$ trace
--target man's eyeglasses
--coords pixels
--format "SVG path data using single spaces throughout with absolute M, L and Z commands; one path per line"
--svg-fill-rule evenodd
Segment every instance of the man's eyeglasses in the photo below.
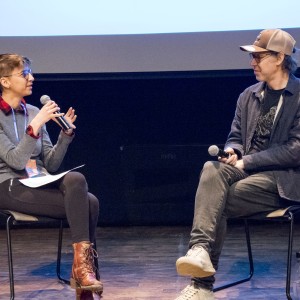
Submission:
M 3 77 L 19 76 L 19 77 L 21 76 L 26 79 L 28 79 L 30 73 L 32 76 L 32 70 L 29 68 L 25 68 L 27 69 L 24 69 L 20 72 L 4 76 Z
M 250 59 L 251 60 L 253 60 L 254 59 L 258 65 L 262 60 L 263 60 L 268 57 L 272 55 L 274 53 L 267 52 L 269 53 L 249 53 Z

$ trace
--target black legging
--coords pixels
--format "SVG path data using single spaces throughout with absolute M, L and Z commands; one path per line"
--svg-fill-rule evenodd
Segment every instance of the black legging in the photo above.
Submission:
M 61 179 L 53 183 L 37 188 L 31 188 L 24 185 L 17 179 L 10 179 L 0 184 L 0 209 L 12 210 L 27 214 L 56 218 L 67 218 L 70 228 L 73 243 L 84 241 L 89 241 L 94 242 L 99 212 L 99 201 L 94 195 L 88 192 L 88 186 L 84 175 L 78 172 L 69 172 Z

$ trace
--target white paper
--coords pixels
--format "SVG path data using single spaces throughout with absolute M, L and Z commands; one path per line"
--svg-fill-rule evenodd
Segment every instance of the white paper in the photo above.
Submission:
M 47 174 L 49 175 L 39 177 L 35 177 L 23 179 L 19 179 L 20 182 L 25 185 L 29 187 L 34 188 L 42 186 L 55 181 L 61 178 L 66 174 L 69 172 L 82 167 L 85 165 L 81 165 L 74 168 L 59 174 L 53 175 Z

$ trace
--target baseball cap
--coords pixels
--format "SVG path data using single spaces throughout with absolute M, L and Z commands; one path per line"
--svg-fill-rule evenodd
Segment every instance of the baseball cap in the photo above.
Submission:
M 294 51 L 294 47 L 296 42 L 292 36 L 287 32 L 280 29 L 266 29 L 261 31 L 252 45 L 240 46 L 240 49 L 244 51 L 253 53 L 256 52 L 264 52 L 268 51 L 281 52 L 287 55 L 291 55 Z

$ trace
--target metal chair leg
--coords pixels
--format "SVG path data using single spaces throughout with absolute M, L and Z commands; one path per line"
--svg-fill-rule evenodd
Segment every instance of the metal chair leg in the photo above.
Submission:
M 60 221 L 59 233 L 58 242 L 57 259 L 56 271 L 58 279 L 62 282 L 66 284 L 70 285 L 70 281 L 61 277 L 61 257 L 62 247 L 63 229 L 63 220 Z
M 288 300 L 292 300 L 292 298 L 290 294 L 291 278 L 291 269 L 292 255 L 293 245 L 294 223 L 294 214 L 291 212 L 289 212 L 287 217 L 290 223 L 289 231 L 288 250 L 287 263 L 286 284 L 286 296 Z M 249 228 L 247 220 L 245 219 L 244 221 L 245 225 L 245 229 L 247 245 L 249 262 L 249 274 L 246 278 L 239 280 L 233 282 L 216 288 L 215 287 L 214 292 L 231 287 L 244 282 L 249 281 L 252 277 L 254 273 L 254 266 L 251 246 Z
M 242 279 L 226 284 L 219 287 L 214 288 L 214 292 L 228 288 L 245 282 L 249 281 L 252 277 L 254 273 L 254 266 L 252 253 L 250 237 L 249 226 L 247 220 L 245 219 L 244 221 L 246 238 L 248 254 L 249 264 L 249 275 L 246 277 Z
M 5 214 L 6 216 L 6 237 L 7 241 L 8 263 L 9 274 L 10 292 L 10 300 L 14 300 L 15 296 L 14 281 L 13 258 L 12 251 L 11 230 L 11 225 L 13 225 L 15 221 L 14 215 L 10 214 L 9 215 Z M 57 260 L 56 271 L 58 279 L 62 282 L 66 284 L 70 285 L 70 281 L 65 279 L 61 277 L 60 272 L 61 274 L 61 253 L 62 249 L 63 227 L 63 220 L 60 220 L 60 224 L 58 241 Z M 25 222 L 28 221 L 27 219 Z
M 12 254 L 11 237 L 10 226 L 12 219 L 13 221 L 12 216 L 8 216 L 6 222 L 6 233 L 7 243 L 8 261 L 9 273 L 10 291 L 10 299 L 13 300 L 15 296 L 14 287 L 14 281 L 13 262 Z
M 294 223 L 294 216 L 292 212 L 289 212 L 289 214 L 288 218 L 290 222 L 289 236 L 288 249 L 287 266 L 286 285 L 286 295 L 287 299 L 291 300 L 292 298 L 290 294 L 291 275 L 291 265 L 292 257 L 293 241 Z

